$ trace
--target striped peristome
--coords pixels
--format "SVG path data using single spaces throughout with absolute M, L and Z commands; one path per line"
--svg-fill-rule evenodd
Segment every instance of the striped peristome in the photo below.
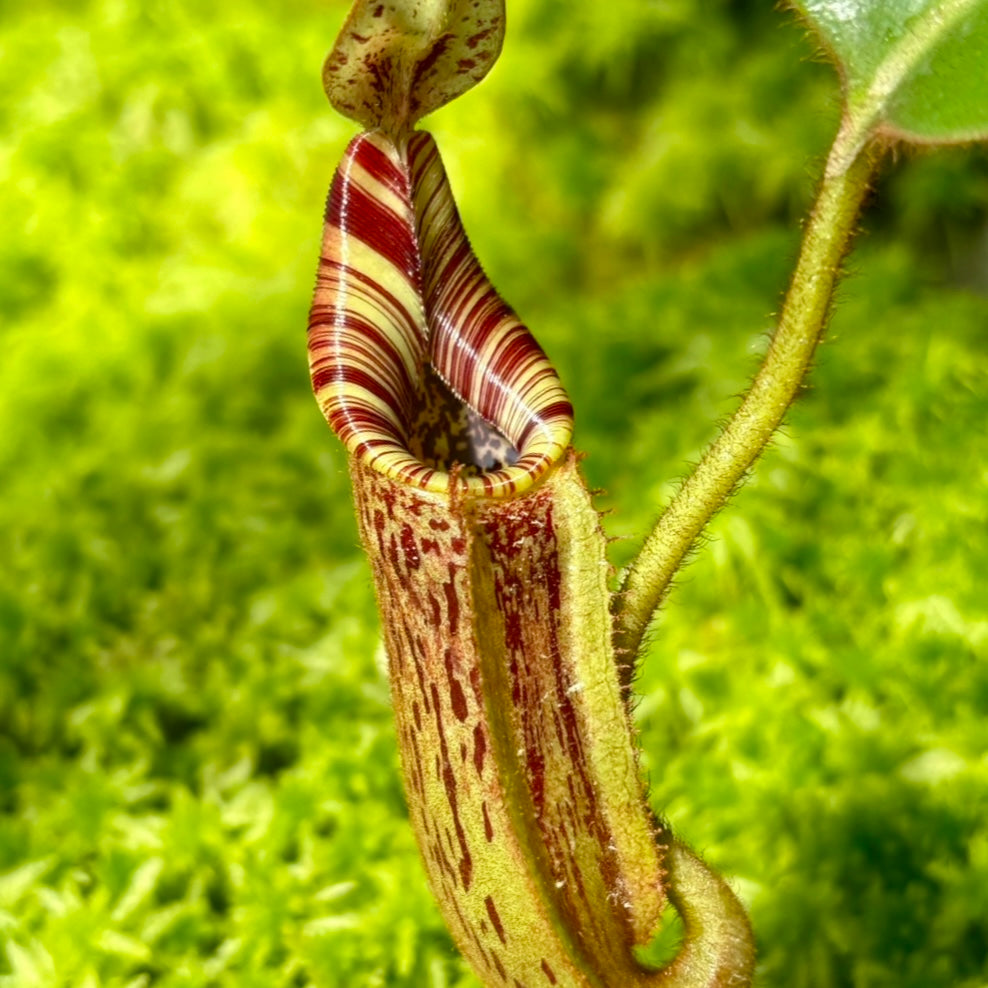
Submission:
M 729 890 L 655 822 L 647 806 L 612 636 L 604 537 L 571 448 L 572 409 L 557 375 L 537 342 L 490 285 L 467 241 L 434 140 L 420 131 L 396 140 L 380 130 L 362 133 L 350 144 L 331 186 L 309 332 L 310 367 L 316 399 L 350 454 L 360 533 L 372 565 L 385 638 L 406 795 L 429 882 L 457 943 L 485 984 L 515 988 L 667 985 L 676 988 L 747 984 L 750 956 L 746 919 Z M 667 889 L 686 923 L 688 939 L 676 962 L 659 972 L 642 968 L 631 949 L 649 940 L 661 916 Z
M 380 131 L 361 134 L 352 141 L 335 176 L 327 205 L 321 261 L 309 325 L 310 366 L 315 393 L 325 415 L 350 452 L 387 475 L 436 493 L 449 490 L 451 464 L 440 450 L 433 458 L 448 469 L 426 463 L 435 450 L 412 452 L 430 423 L 461 414 L 467 414 L 474 452 L 498 443 L 505 449 L 499 468 L 460 473 L 459 483 L 471 492 L 495 496 L 518 494 L 538 481 L 567 448 L 572 432 L 572 408 L 556 374 L 538 343 L 493 289 L 476 260 L 463 231 L 435 142 L 420 131 L 401 149 Z
M 495 423 L 523 454 L 517 467 L 523 467 L 534 482 L 541 475 L 545 461 L 556 461 L 568 445 L 572 429 L 572 408 L 554 369 L 531 334 L 494 290 L 474 255 L 462 226 L 436 144 L 429 134 L 417 131 L 409 141 L 409 159 L 418 234 L 423 258 L 423 289 L 434 364 L 452 389 L 489 421 Z

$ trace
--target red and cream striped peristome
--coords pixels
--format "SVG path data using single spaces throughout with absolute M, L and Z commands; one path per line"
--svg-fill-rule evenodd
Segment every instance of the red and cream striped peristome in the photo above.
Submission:
M 648 811 L 612 639 L 604 538 L 570 445 L 573 411 L 556 373 L 534 338 L 492 288 L 467 242 L 436 145 L 428 134 L 412 129 L 418 117 L 472 85 L 495 60 L 503 32 L 503 5 L 489 0 L 358 1 L 326 65 L 326 86 L 334 105 L 369 128 L 351 142 L 334 178 L 326 211 L 322 252 L 309 325 L 309 354 L 315 397 L 349 452 L 361 538 L 371 560 L 389 660 L 392 694 L 410 814 L 431 886 L 458 945 L 485 984 L 510 986 L 743 985 L 748 981 L 751 953 L 745 916 L 727 887 L 669 835 Z M 669 892 L 686 923 L 687 941 L 672 966 L 655 972 L 636 963 L 632 948 L 650 940 Z
M 572 408 L 556 374 L 536 341 L 489 285 L 466 240 L 435 143 L 429 134 L 417 131 L 399 145 L 379 130 L 356 136 L 346 153 L 329 194 L 318 286 L 310 320 L 310 361 L 314 390 L 324 414 L 351 454 L 374 470 L 403 483 L 435 493 L 449 492 L 451 463 L 461 463 L 456 486 L 473 494 L 496 497 L 520 493 L 540 480 L 567 449 L 572 431 Z

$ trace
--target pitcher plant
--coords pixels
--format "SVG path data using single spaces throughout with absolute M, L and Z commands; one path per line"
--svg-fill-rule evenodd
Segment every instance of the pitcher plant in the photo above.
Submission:
M 431 888 L 457 945 L 485 985 L 708 988 L 751 984 L 754 944 L 746 914 L 730 887 L 652 815 L 640 773 L 629 704 L 631 675 L 648 623 L 705 525 L 743 479 L 797 395 L 826 321 L 834 286 L 881 148 L 904 133 L 893 113 L 908 104 L 909 88 L 957 28 L 974 18 L 984 30 L 984 6 L 969 0 L 925 4 L 926 18 L 888 16 L 901 38 L 880 57 L 860 59 L 834 2 L 806 2 L 800 7 L 844 66 L 846 107 L 773 342 L 741 406 L 669 505 L 615 592 L 610 588 L 606 541 L 572 445 L 573 411 L 568 395 L 541 346 L 492 286 L 469 245 L 437 145 L 416 122 L 482 80 L 502 50 L 504 0 L 357 0 L 324 67 L 323 82 L 333 107 L 365 128 L 347 147 L 329 193 L 315 294 L 309 320 L 309 363 L 317 403 L 347 449 L 361 538 L 374 574 L 410 817 Z M 634 948 L 652 939 L 668 899 L 684 921 L 684 943 L 668 966 L 653 970 L 638 961 Z M 862 20 L 867 3 L 844 0 L 842 8 Z

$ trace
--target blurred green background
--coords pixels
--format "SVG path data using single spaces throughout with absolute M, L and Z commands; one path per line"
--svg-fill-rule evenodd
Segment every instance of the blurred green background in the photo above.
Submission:
M 344 458 L 308 392 L 304 334 L 326 188 L 353 126 L 333 114 L 320 91 L 319 68 L 345 12 L 341 0 L 197 4 L 186 0 L 4 0 L 0 23 L 0 986 L 48 986 L 473 986 L 429 899 L 405 815 L 368 570 L 357 548 Z M 655 808 L 733 882 L 751 909 L 764 988 L 985 988 L 988 963 L 988 155 L 963 149 L 898 157 L 881 178 L 812 385 L 754 478 L 721 517 L 667 605 L 639 677 L 637 717 Z M 574 398 L 586 468 L 613 536 L 640 536 L 753 373 L 792 264 L 799 228 L 838 116 L 836 78 L 793 17 L 760 0 L 510 0 L 507 50 L 487 83 L 432 119 L 472 240 L 495 282 L 542 339 Z M 636 543 L 625 537 L 612 547 L 616 567 L 628 561 Z

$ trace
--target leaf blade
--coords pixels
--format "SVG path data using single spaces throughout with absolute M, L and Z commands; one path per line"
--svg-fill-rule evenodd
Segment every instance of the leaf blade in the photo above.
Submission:
M 897 0 L 879 5 L 865 0 L 796 0 L 795 7 L 816 30 L 836 62 L 841 75 L 846 105 L 846 124 L 842 136 L 849 148 L 841 157 L 842 162 L 857 153 L 866 141 L 878 132 L 916 142 L 947 143 L 988 137 L 988 4 L 983 0 Z
M 946 35 L 939 49 L 917 68 L 905 89 L 890 108 L 888 121 L 883 130 L 914 142 L 949 143 L 982 139 L 988 136 L 988 4 L 980 3 L 972 16 L 960 22 Z M 944 102 L 938 98 L 941 91 L 966 94 L 966 98 Z M 979 54 L 973 74 L 968 52 L 975 47 Z

